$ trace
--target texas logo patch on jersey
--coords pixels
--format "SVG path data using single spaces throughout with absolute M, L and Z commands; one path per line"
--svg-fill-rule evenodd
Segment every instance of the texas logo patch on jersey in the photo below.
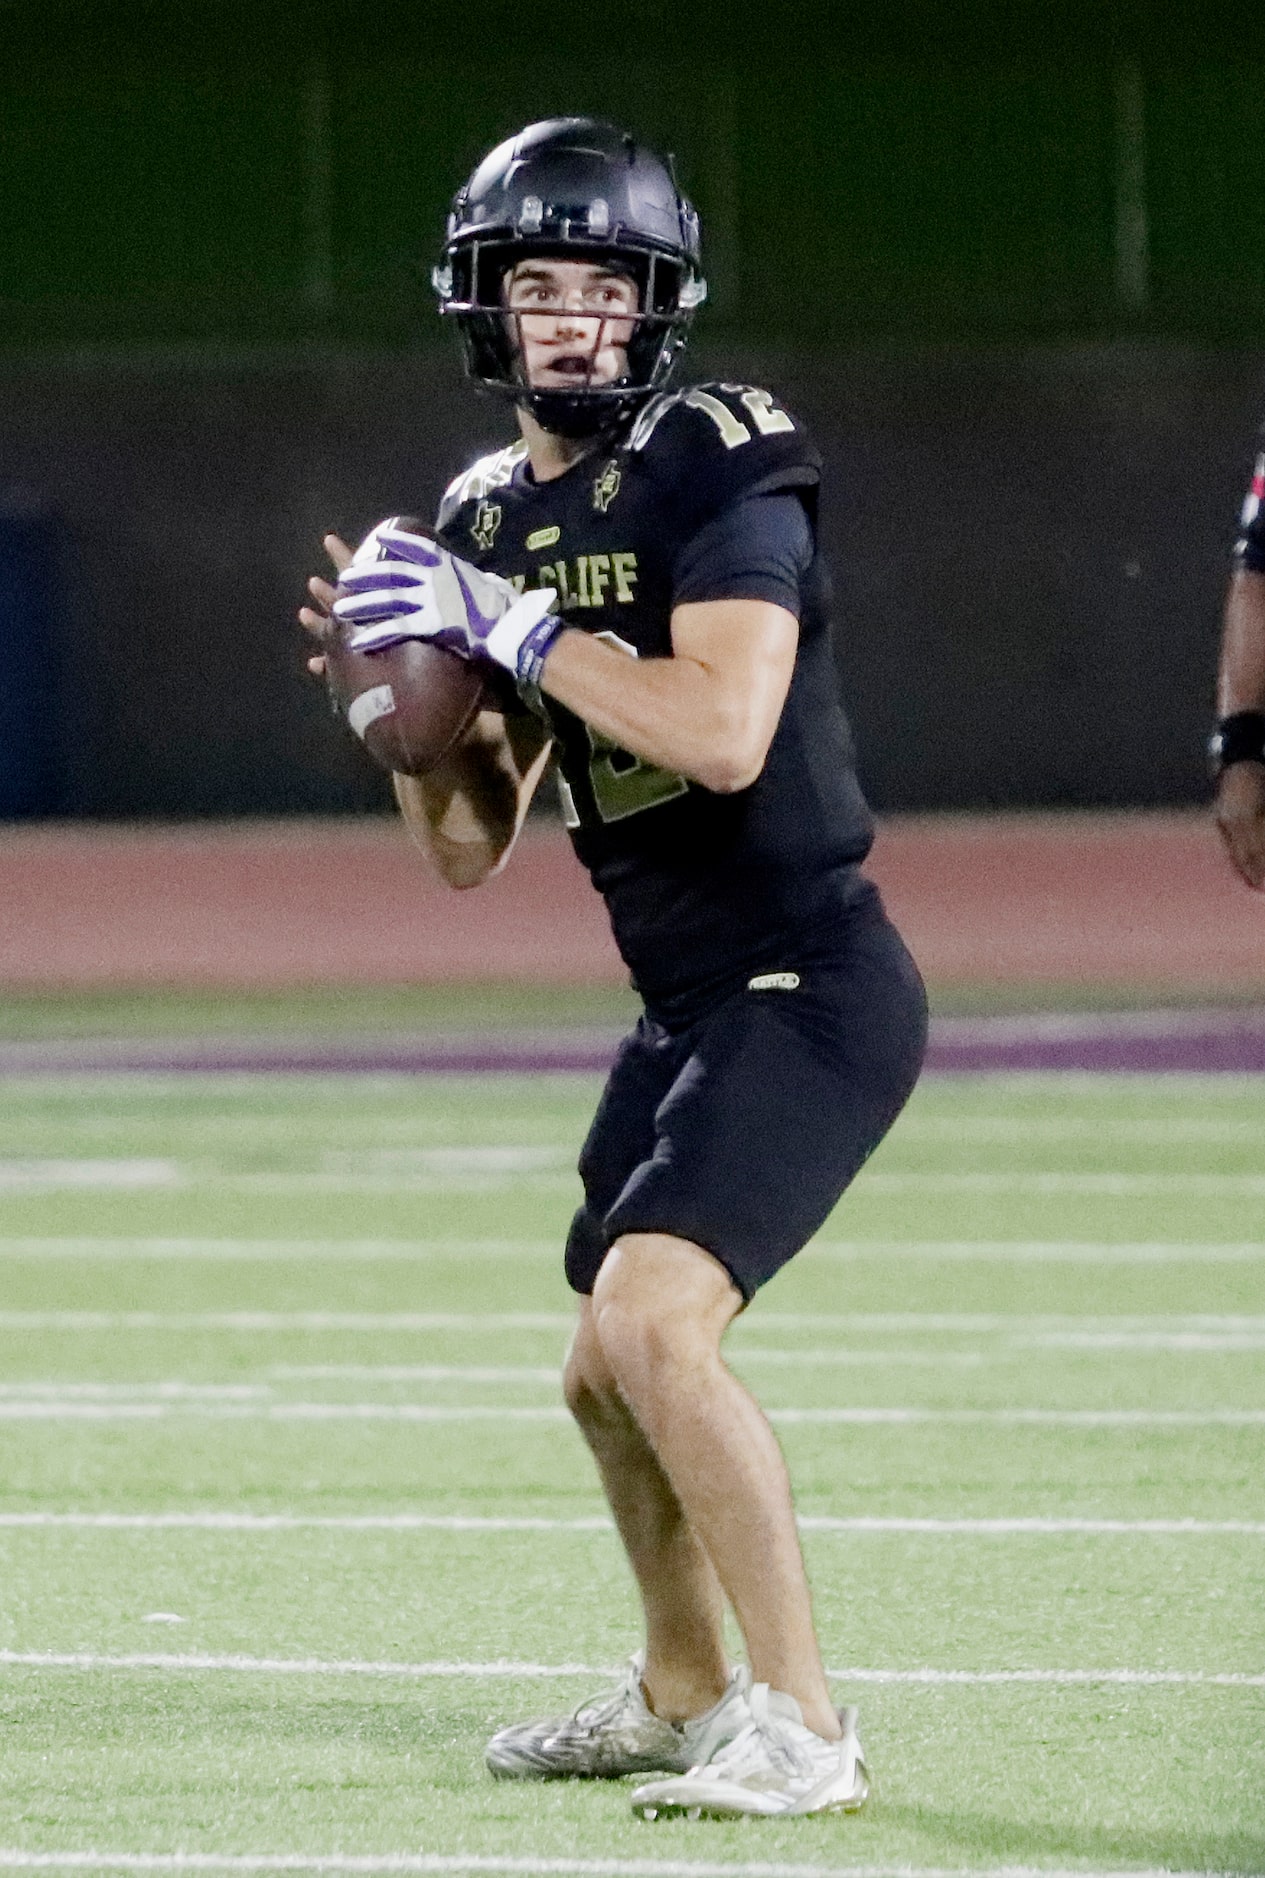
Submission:
M 603 514 L 607 513 L 621 486 L 622 472 L 618 465 L 613 461 L 608 461 L 594 483 L 593 492 L 593 508 Z
M 502 510 L 501 505 L 480 501 L 470 528 L 471 535 L 479 547 L 485 551 L 491 550 L 502 519 Z

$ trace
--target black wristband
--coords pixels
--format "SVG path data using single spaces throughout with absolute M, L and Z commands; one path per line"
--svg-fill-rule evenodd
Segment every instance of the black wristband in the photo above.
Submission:
M 1234 763 L 1253 761 L 1265 764 L 1265 713 L 1245 711 L 1231 714 L 1220 720 L 1208 746 L 1210 763 L 1215 778 Z

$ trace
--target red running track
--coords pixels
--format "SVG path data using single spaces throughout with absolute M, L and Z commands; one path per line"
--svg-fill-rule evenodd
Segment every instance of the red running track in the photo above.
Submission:
M 623 974 L 600 907 L 556 826 L 530 826 L 504 875 L 473 893 L 452 893 L 433 878 L 397 823 L 376 819 L 193 825 L 178 827 L 9 826 L 0 840 L 0 983 L 13 989 L 168 986 L 277 988 L 320 984 L 509 980 L 567 983 L 619 982 Z M 1239 886 L 1204 815 L 1140 813 L 889 819 L 881 829 L 870 867 L 928 979 L 938 985 L 1137 986 L 1160 995 L 1265 995 L 1265 898 Z

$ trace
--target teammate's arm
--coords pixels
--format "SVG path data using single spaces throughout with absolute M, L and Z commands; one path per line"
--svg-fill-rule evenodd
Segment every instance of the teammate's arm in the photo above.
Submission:
M 783 607 L 762 600 L 734 599 L 678 604 L 671 616 L 672 658 L 632 660 L 620 650 L 573 629 L 559 635 L 543 664 L 540 687 L 600 733 L 642 760 L 683 775 L 719 794 L 746 789 L 760 775 L 787 696 L 797 651 L 799 626 L 795 615 Z
M 1265 573 L 1254 573 L 1250 567 L 1238 567 L 1229 580 L 1220 666 L 1216 688 L 1216 714 L 1223 719 L 1244 712 L 1265 712 Z M 1216 822 L 1234 865 L 1248 885 L 1265 889 L 1265 763 L 1248 761 L 1230 763 L 1216 784 Z
M 549 757 L 550 743 L 547 733 L 535 718 L 504 718 L 497 712 L 480 712 L 461 743 L 444 761 L 422 777 L 392 775 L 396 799 L 410 833 L 448 884 L 458 889 L 477 886 L 500 870 L 507 861 Z M 316 606 L 300 609 L 300 621 L 319 642 L 330 629 L 329 612 L 337 591 L 331 583 L 315 576 L 307 584 Z M 352 550 L 340 537 L 325 536 L 325 546 L 340 574 L 350 561 Z M 323 674 L 324 660 L 318 652 L 308 663 L 315 676 Z
M 1218 686 L 1218 716 L 1222 719 L 1241 713 L 1265 714 L 1265 573 L 1239 566 L 1232 576 L 1226 602 Z M 1250 759 L 1231 763 L 1219 776 L 1214 815 L 1235 867 L 1249 887 L 1265 889 L 1265 764 Z

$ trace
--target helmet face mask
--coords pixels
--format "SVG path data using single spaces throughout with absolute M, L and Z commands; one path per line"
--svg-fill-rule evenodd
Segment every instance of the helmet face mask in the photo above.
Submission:
M 456 196 L 448 223 L 444 260 L 433 276 L 442 313 L 457 325 L 468 375 L 483 389 L 513 398 L 555 435 L 594 435 L 622 421 L 666 383 L 706 289 L 699 268 L 698 217 L 678 189 L 668 165 L 613 127 L 584 119 L 558 119 L 529 127 L 490 153 Z M 594 368 L 573 386 L 534 388 L 527 378 L 520 312 L 508 312 L 503 283 L 516 264 L 534 257 L 547 261 L 583 261 L 631 277 L 638 286 L 638 311 L 618 314 L 627 369 L 618 379 L 601 382 Z M 601 343 L 594 326 L 593 360 Z

